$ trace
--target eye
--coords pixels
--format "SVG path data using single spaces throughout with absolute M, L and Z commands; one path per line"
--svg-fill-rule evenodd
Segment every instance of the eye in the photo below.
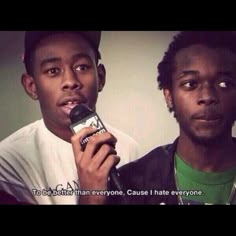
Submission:
M 226 82 L 220 82 L 219 85 L 219 87 L 223 88 L 227 88 L 228 86 Z
M 55 68 L 51 68 L 47 70 L 46 69 L 46 73 L 51 77 L 55 76 L 59 74 L 60 70 L 59 68 L 53 67 Z
M 85 64 L 82 64 L 78 65 L 74 67 L 75 71 L 85 71 L 89 69 L 89 66 Z
M 228 81 L 220 81 L 218 84 L 219 87 L 224 89 L 229 88 L 234 88 L 236 86 L 235 82 L 231 80 L 226 80 Z
M 197 87 L 197 82 L 193 80 L 189 81 L 183 81 L 181 84 L 182 87 L 189 90 L 193 89 Z

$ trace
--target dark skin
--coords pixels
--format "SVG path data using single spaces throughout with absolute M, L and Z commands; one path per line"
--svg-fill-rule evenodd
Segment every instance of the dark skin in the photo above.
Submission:
M 213 49 L 203 45 L 193 45 L 179 51 L 175 56 L 174 69 L 172 80 L 172 89 L 164 89 L 164 93 L 168 106 L 173 108 L 177 120 L 179 124 L 180 130 L 179 141 L 177 147 L 177 152 L 182 159 L 193 168 L 205 172 L 216 172 L 225 171 L 236 166 L 236 147 L 232 137 L 232 129 L 236 116 L 236 55 L 231 52 L 227 49 Z
M 22 84 L 27 94 L 33 99 L 39 101 L 42 114 L 46 127 L 55 135 L 64 140 L 72 143 L 75 159 L 79 177 L 81 190 L 103 189 L 107 189 L 107 181 L 110 169 L 119 162 L 119 158 L 116 156 L 116 152 L 113 146 L 106 143 L 115 144 L 117 140 L 113 135 L 108 132 L 94 136 L 90 139 L 84 151 L 81 150 L 80 144 L 80 140 L 87 135 L 95 131 L 91 128 L 85 128 L 73 136 L 69 127 L 70 123 L 69 113 L 72 108 L 78 104 L 82 103 L 88 105 L 92 110 L 96 110 L 96 104 L 99 92 L 101 92 L 105 84 L 105 67 L 101 64 L 97 64 L 95 54 L 89 43 L 77 33 L 66 32 L 66 33 L 50 35 L 39 42 L 34 53 L 33 60 L 33 75 L 25 74 L 22 75 Z M 99 204 L 104 198 L 89 196 L 84 196 L 79 198 L 80 204 Z
M 108 178 L 111 168 L 119 163 L 120 159 L 116 154 L 116 150 L 106 143 L 113 143 L 114 145 L 117 141 L 115 137 L 111 134 L 107 132 L 103 134 L 95 136 L 92 136 L 87 144 L 84 153 L 81 149 L 81 146 L 79 141 L 89 134 L 94 132 L 94 129 L 90 127 L 83 129 L 75 135 L 71 139 L 73 149 L 78 172 L 80 177 L 80 186 L 82 190 L 108 190 Z M 102 204 L 106 201 L 106 197 L 101 195 L 88 195 L 84 196 L 80 196 L 79 200 L 80 204 Z M 101 147 L 97 150 L 96 152 L 97 147 Z
M 69 142 L 72 135 L 69 128 L 70 120 L 68 115 L 70 108 L 67 106 L 69 101 L 76 103 L 86 103 L 91 109 L 95 110 L 98 94 L 103 88 L 105 84 L 105 70 L 103 65 L 97 65 L 94 52 L 90 46 L 79 34 L 73 33 L 65 33 L 63 34 L 55 34 L 42 39 L 37 46 L 33 58 L 33 77 L 25 73 L 22 77 L 22 83 L 26 91 L 31 98 L 35 100 L 39 100 L 40 105 L 45 124 L 50 131 L 67 142 Z

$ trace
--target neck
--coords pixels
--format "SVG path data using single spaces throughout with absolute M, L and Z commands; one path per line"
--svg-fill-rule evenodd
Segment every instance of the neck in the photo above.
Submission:
M 69 127 L 64 127 L 66 128 L 59 127 L 59 128 L 54 124 L 53 126 L 48 124 L 44 121 L 44 123 L 47 129 L 52 133 L 61 139 L 67 142 L 71 143 L 71 138 L 73 134 Z
M 236 166 L 236 146 L 231 136 L 225 137 L 220 140 L 216 143 L 199 143 L 190 138 L 186 134 L 181 133 L 178 143 L 177 148 L 177 153 L 183 161 L 184 161 L 193 168 L 200 171 L 209 172 L 218 172 L 225 171 L 231 168 Z
M 72 135 L 73 135 L 71 130 L 69 129 L 67 130 L 60 130 L 52 131 L 50 130 L 52 133 L 61 139 L 69 143 L 71 143 L 71 139 Z

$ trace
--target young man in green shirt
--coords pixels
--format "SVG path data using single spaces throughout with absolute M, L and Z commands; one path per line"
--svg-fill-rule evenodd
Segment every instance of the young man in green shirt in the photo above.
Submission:
M 163 89 L 165 99 L 169 109 L 173 113 L 179 125 L 179 136 L 173 144 L 158 147 L 139 160 L 128 164 L 119 169 L 127 204 L 236 204 L 235 192 L 236 160 L 236 140 L 232 136 L 232 128 L 236 118 L 236 33 L 228 31 L 185 31 L 175 36 L 158 67 L 159 74 L 157 79 L 160 89 Z M 118 195 L 108 198 L 100 196 L 100 203 L 107 201 L 112 204 L 117 203 L 123 204 Z M 105 177 L 100 176 L 104 187 Z M 104 189 L 98 185 L 94 189 Z M 89 203 L 94 203 L 91 197 Z
M 235 32 L 225 31 L 210 32 L 204 31 L 189 31 L 178 34 L 170 45 L 163 59 L 158 66 L 158 78 L 159 88 L 163 90 L 168 109 L 173 113 L 179 125 L 180 134 L 174 144 L 157 148 L 136 162 L 132 163 L 121 168 L 120 172 L 125 189 L 169 190 L 169 194 L 165 196 L 156 195 L 140 196 L 127 196 L 130 203 L 165 204 L 236 204 L 235 188 L 236 164 L 236 143 L 232 135 L 232 128 L 236 118 L 236 36 Z

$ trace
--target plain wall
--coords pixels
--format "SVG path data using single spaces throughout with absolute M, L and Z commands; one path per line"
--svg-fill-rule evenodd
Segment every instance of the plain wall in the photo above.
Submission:
M 134 138 L 141 146 L 141 156 L 150 151 L 157 146 L 172 142 L 178 135 L 178 126 L 172 114 L 168 112 L 162 92 L 158 90 L 156 79 L 157 75 L 157 65 L 162 58 L 172 38 L 177 32 L 171 31 L 103 31 L 102 36 L 101 45 L 100 49 L 102 56 L 101 62 L 105 65 L 107 73 L 107 77 L 105 88 L 99 95 L 97 106 L 97 111 L 102 119 L 106 122 L 125 132 Z M 1 80 L 0 95 L 0 141 L 16 130 L 29 123 L 41 118 L 38 102 L 33 101 L 26 95 L 20 82 L 21 75 L 24 69 L 21 59 L 23 48 L 24 31 L 0 31 L 0 71 Z M 234 135 L 236 131 L 234 126 Z

